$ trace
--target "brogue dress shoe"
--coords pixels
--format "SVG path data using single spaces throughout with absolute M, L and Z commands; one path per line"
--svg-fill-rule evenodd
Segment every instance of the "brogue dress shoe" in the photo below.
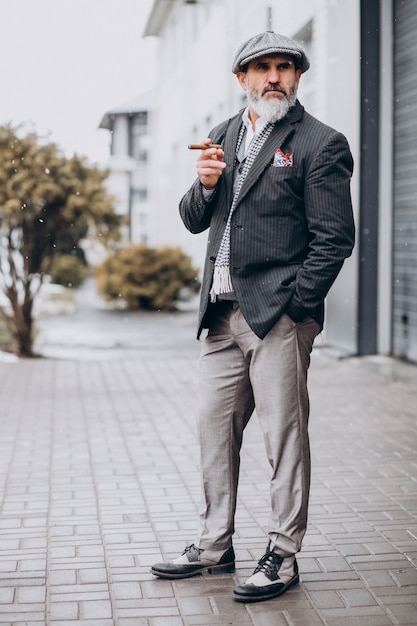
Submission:
M 235 554 L 232 546 L 225 551 L 204 550 L 192 544 L 187 546 L 181 556 L 170 562 L 158 563 L 152 566 L 151 573 L 162 578 L 174 579 L 191 577 L 206 572 L 210 574 L 225 573 L 233 573 L 235 570 Z
M 299 575 L 297 562 L 294 556 L 285 558 L 274 552 L 268 549 L 257 565 L 252 576 L 242 585 L 234 589 L 233 594 L 235 600 L 243 602 L 253 602 L 271 599 L 280 596 L 290 588 L 299 583 Z

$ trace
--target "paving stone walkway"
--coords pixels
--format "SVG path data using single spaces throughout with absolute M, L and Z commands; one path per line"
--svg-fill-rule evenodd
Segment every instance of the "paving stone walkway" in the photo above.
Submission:
M 302 584 L 276 600 L 246 606 L 232 601 L 231 589 L 250 573 L 264 550 L 269 505 L 268 486 L 269 474 L 256 415 L 249 424 L 244 444 L 235 540 L 237 567 L 235 575 L 202 576 L 173 582 L 154 578 L 148 571 L 152 563 L 178 554 L 194 537 L 199 492 L 198 459 L 194 421 L 197 389 L 197 345 L 180 351 L 162 349 L 160 336 L 157 350 L 151 351 L 152 321 L 146 317 L 146 349 L 95 357 L 91 350 L 81 358 L 44 358 L 0 363 L 0 625 L 17 626 L 215 626 L 372 626 L 417 625 L 417 367 L 382 357 L 338 360 L 316 347 L 310 372 L 313 478 L 309 528 L 299 561 Z M 189 314 L 183 314 L 184 323 L 189 326 Z M 173 321 L 181 327 L 181 315 Z

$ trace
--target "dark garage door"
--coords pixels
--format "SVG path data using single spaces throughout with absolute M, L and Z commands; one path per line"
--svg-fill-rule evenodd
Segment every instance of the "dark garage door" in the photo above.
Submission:
M 395 0 L 394 5 L 394 158 L 393 170 L 394 174 L 393 263 L 393 355 L 417 362 L 417 2 L 413 0 Z

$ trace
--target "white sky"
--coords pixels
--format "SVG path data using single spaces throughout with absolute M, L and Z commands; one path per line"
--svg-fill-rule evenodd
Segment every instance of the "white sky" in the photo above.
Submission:
M 58 143 L 67 156 L 77 153 L 86 155 L 90 161 L 105 164 L 109 154 L 110 132 L 97 128 L 105 112 L 133 98 L 152 87 L 154 80 L 153 54 L 156 41 L 152 38 L 143 39 L 142 35 L 153 0 L 0 0 L 0 125 L 10 122 L 18 124 L 30 121 L 40 135 L 50 134 L 50 139 Z

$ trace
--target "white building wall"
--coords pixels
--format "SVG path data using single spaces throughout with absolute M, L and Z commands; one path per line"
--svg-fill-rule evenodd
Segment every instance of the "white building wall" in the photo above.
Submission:
M 326 55 L 321 61 L 323 65 L 324 101 L 322 107 L 324 113 L 320 117 L 323 121 L 343 132 L 349 141 L 356 167 L 351 186 L 353 203 L 357 226 L 359 226 L 359 168 L 360 146 L 360 10 L 359 1 L 327 1 Z M 356 247 L 351 258 L 347 260 L 327 299 L 327 315 L 325 327 L 327 343 L 337 345 L 348 353 L 357 353 L 357 289 L 359 254 L 359 247 Z
M 121 215 L 128 215 L 129 200 L 130 178 L 131 174 L 127 167 L 119 168 L 114 167 L 110 172 L 108 179 L 106 181 L 106 186 L 109 192 L 115 199 L 115 207 L 117 212 Z
M 202 266 L 206 240 L 204 235 L 195 236 L 188 234 L 178 216 L 178 202 L 195 178 L 196 153 L 187 150 L 187 144 L 205 139 L 210 129 L 239 110 L 244 104 L 243 93 L 231 71 L 232 60 L 239 45 L 254 34 L 270 29 L 295 37 L 311 24 L 311 40 L 305 43 L 313 67 L 301 78 L 299 97 L 310 113 L 347 135 L 356 163 L 359 159 L 359 103 L 360 93 L 359 0 L 291 0 L 258 0 L 252 3 L 244 0 L 202 0 L 195 4 L 186 4 L 181 0 L 170 2 L 165 22 L 159 33 L 156 108 L 156 133 L 151 183 L 156 232 L 154 239 L 160 244 L 179 245 L 195 259 L 196 265 Z M 340 345 L 349 352 L 356 351 L 356 286 L 357 260 L 356 255 L 345 264 L 342 278 L 337 281 L 328 300 L 327 334 L 330 341 L 335 334 Z M 354 205 L 357 211 L 359 190 L 356 173 L 352 186 Z

